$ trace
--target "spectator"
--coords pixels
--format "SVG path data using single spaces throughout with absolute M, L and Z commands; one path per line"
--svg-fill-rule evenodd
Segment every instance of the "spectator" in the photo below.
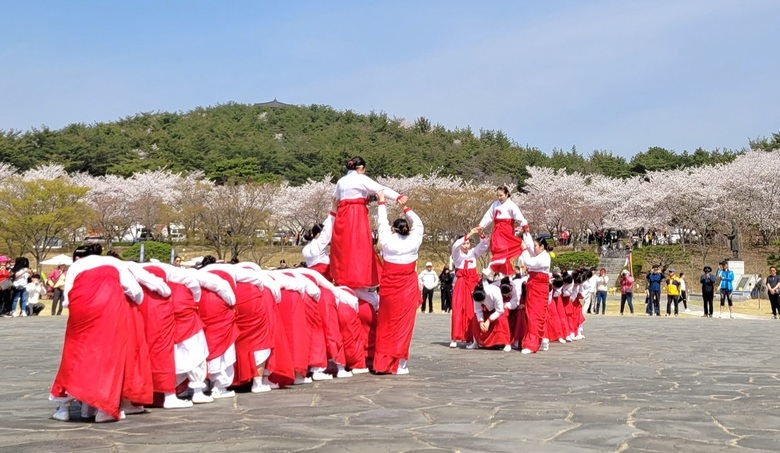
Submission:
M 435 289 L 439 283 L 438 275 L 432 269 L 432 262 L 427 262 L 424 269 L 418 276 L 419 284 L 422 288 L 422 299 L 421 310 L 424 314 L 425 311 L 426 299 L 428 303 L 428 313 L 433 313 L 432 304 L 433 294 Z
M 286 261 L 283 259 L 281 259 L 279 263 L 279 265 L 278 269 L 288 269 L 288 267 Z
M 605 268 L 600 268 L 596 286 L 596 297 L 595 314 L 599 314 L 599 309 L 601 306 L 601 314 L 605 315 L 607 295 L 609 287 L 608 282 L 609 282 L 609 278 L 606 274 Z
M 52 300 L 51 315 L 61 315 L 63 307 L 62 305 L 63 299 L 63 292 L 65 284 L 66 274 L 66 264 L 60 264 L 57 269 L 50 273 L 47 279 L 47 285 L 52 288 Z
M 728 301 L 729 313 L 729 317 L 733 319 L 732 302 L 732 296 L 734 275 L 733 271 L 729 270 L 728 262 L 724 260 L 721 264 L 722 268 L 718 270 L 718 275 L 720 278 L 720 308 L 719 317 L 722 318 L 725 302 Z
M 173 262 L 174 267 L 181 268 L 182 266 L 182 260 L 181 256 L 176 255 L 174 258 L 174 264 Z
M 780 315 L 780 276 L 778 276 L 776 267 L 773 265 L 770 269 L 770 275 L 766 279 L 766 283 L 767 291 L 771 306 L 772 307 L 773 319 L 777 319 Z
M 10 317 L 10 311 L 12 295 L 12 287 L 13 279 L 11 279 L 10 271 L 9 267 L 10 263 L 8 257 L 3 255 L 0 259 L 0 315 L 6 316 Z
M 445 266 L 439 276 L 441 297 L 441 309 L 443 313 L 448 313 L 451 311 L 452 297 L 454 278 L 454 274 L 451 273 L 449 267 Z
M 38 315 L 45 307 L 44 303 L 39 302 L 39 298 L 45 296 L 47 292 L 44 284 L 41 280 L 40 274 L 35 273 L 31 275 L 30 280 L 26 287 L 28 301 L 26 307 L 26 314 L 29 316 Z
M 629 308 L 632 315 L 634 314 L 634 310 L 632 302 L 633 295 L 633 291 L 634 279 L 630 274 L 629 270 L 623 270 L 620 278 L 619 283 L 621 290 L 621 298 L 620 313 L 622 317 L 624 310 L 625 304 L 627 303 Z
M 706 265 L 703 269 L 703 274 L 700 278 L 700 282 L 702 287 L 702 294 L 704 314 L 703 317 L 707 317 L 711 318 L 713 314 L 713 305 L 715 282 L 715 278 L 712 274 L 712 268 Z
M 659 266 L 656 265 L 652 267 L 651 272 L 647 274 L 648 288 L 650 300 L 647 306 L 646 312 L 647 316 L 652 316 L 654 312 L 656 316 L 660 316 L 660 304 L 661 282 L 663 278 L 663 275 L 660 271 Z
M 667 292 L 667 303 L 666 316 L 671 316 L 671 306 L 674 302 L 674 313 L 675 317 L 678 316 L 678 310 L 680 294 L 680 279 L 675 274 L 675 269 L 671 268 L 669 271 L 669 276 L 665 281 Z
M 687 285 L 685 279 L 685 273 L 681 272 L 679 275 L 680 285 L 679 289 L 680 291 L 680 301 L 683 304 L 685 313 L 691 313 L 691 311 L 688 307 L 687 302 Z
M 26 286 L 29 281 L 29 278 L 32 272 L 29 268 L 29 262 L 27 258 L 23 257 L 19 257 L 15 261 L 14 265 L 11 271 L 11 278 L 13 278 L 13 289 L 11 315 L 14 317 L 18 316 L 16 313 L 16 307 L 17 301 L 19 301 L 20 307 L 20 313 L 22 317 L 27 316 L 26 308 L 27 302 L 27 295 Z

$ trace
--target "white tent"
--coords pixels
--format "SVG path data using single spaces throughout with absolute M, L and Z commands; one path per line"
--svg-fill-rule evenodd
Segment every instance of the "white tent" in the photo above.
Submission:
M 40 263 L 42 265 L 58 266 L 62 264 L 66 265 L 70 265 L 73 263 L 72 258 L 67 255 L 61 254 L 56 256 L 49 259 L 45 260 Z

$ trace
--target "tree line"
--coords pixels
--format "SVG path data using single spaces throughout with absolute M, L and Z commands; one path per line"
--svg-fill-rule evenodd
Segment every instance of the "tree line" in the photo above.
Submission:
M 144 171 L 165 168 L 175 172 L 202 171 L 208 179 L 218 184 L 230 181 L 263 183 L 284 180 L 295 186 L 330 175 L 341 175 L 345 160 L 355 155 L 362 155 L 369 163 L 371 175 L 408 176 L 437 173 L 441 176 L 454 176 L 467 180 L 512 180 L 522 188 L 528 176 L 526 167 L 540 167 L 619 178 L 666 170 L 730 162 L 747 150 L 705 150 L 700 148 L 690 153 L 654 147 L 638 152 L 629 160 L 605 150 L 595 150 L 586 155 L 573 148 L 569 150 L 554 149 L 550 155 L 532 146 L 518 144 L 498 130 L 447 129 L 423 117 L 410 121 L 390 117 L 384 112 L 356 113 L 350 110 L 340 111 L 321 105 L 276 107 L 230 103 L 211 107 L 199 107 L 186 112 L 151 112 L 132 115 L 114 122 L 89 124 L 76 123 L 55 131 L 44 126 L 26 131 L 0 130 L 0 161 L 24 172 L 45 164 L 61 164 L 68 173 L 84 173 L 94 176 L 117 175 L 125 178 Z M 757 139 L 749 144 L 755 148 L 776 149 L 780 135 L 775 133 L 771 139 Z

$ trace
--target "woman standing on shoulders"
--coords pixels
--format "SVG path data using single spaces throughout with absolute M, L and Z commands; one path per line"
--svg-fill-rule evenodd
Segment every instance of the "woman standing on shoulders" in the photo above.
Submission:
M 365 174 L 366 163 L 362 157 L 355 157 L 346 163 L 348 173 L 337 182 L 333 198 L 338 202 L 338 210 L 334 220 L 331 247 L 330 273 L 337 286 L 346 286 L 352 288 L 366 288 L 378 285 L 381 266 L 373 247 L 367 204 L 369 195 L 377 194 L 383 192 L 384 196 L 393 198 L 404 206 L 409 198 L 379 184 Z
M 380 283 L 379 295 L 381 307 L 378 313 L 376 336 L 376 349 L 373 364 L 374 370 L 379 373 L 408 374 L 407 364 L 417 308 L 421 302 L 416 269 L 419 248 L 423 238 L 424 228 L 420 218 L 405 203 L 404 198 L 398 201 L 403 208 L 406 218 L 396 219 L 391 227 L 388 221 L 384 193 L 378 192 L 379 203 L 377 215 L 378 231 L 378 240 L 385 261 Z
M 510 198 L 511 194 L 507 186 L 502 185 L 496 188 L 497 201 L 493 202 L 478 226 L 483 229 L 494 223 L 493 231 L 490 238 L 490 244 L 491 258 L 490 267 L 493 272 L 500 273 L 504 275 L 512 275 L 514 270 L 511 260 L 520 256 L 523 250 L 523 241 L 515 235 L 516 222 L 520 224 L 524 233 L 528 231 L 528 224 L 520 209 Z
M 471 321 L 475 315 L 472 297 L 472 290 L 480 280 L 475 269 L 478 258 L 488 249 L 488 241 L 482 233 L 482 227 L 475 227 L 465 236 L 456 240 L 452 247 L 452 257 L 456 280 L 454 286 L 451 309 L 452 314 L 451 323 L 451 339 L 450 348 L 456 348 L 458 341 L 471 343 L 472 339 L 470 327 Z M 480 242 L 472 251 L 470 237 L 480 233 Z

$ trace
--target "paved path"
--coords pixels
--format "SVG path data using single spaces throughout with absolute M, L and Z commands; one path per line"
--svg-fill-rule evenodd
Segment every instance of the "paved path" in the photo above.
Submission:
M 54 407 L 45 399 L 58 365 L 65 318 L 0 319 L 0 451 L 27 452 L 62 451 L 117 452 L 321 451 L 326 452 L 464 451 L 471 452 L 655 451 L 659 452 L 778 451 L 780 444 L 780 356 L 777 348 L 778 320 L 630 317 L 603 316 L 588 318 L 585 340 L 565 345 L 553 344 L 550 351 L 527 357 L 516 352 L 448 349 L 449 316 L 440 314 L 419 314 L 408 376 L 360 376 L 261 394 L 241 393 L 233 400 L 177 411 L 154 409 L 117 423 L 99 425 L 77 420 L 65 423 L 49 419 Z

